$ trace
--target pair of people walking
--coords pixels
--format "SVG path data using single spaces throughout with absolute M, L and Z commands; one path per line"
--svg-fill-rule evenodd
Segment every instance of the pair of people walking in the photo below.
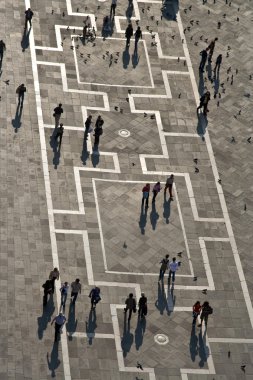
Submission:
M 138 26 L 136 31 L 134 34 L 132 23 L 130 22 L 127 27 L 125 32 L 126 42 L 126 47 L 129 47 L 130 45 L 130 41 L 132 36 L 134 35 L 135 41 L 135 45 L 134 50 L 137 51 L 138 43 L 141 38 L 142 40 L 142 32 L 140 26 Z
M 169 285 L 170 284 L 172 278 L 172 285 L 174 285 L 175 281 L 175 276 L 178 269 L 181 264 L 181 263 L 176 260 L 176 257 L 173 257 L 172 261 L 170 263 L 169 258 L 169 254 L 165 254 L 167 255 L 160 261 L 161 267 L 160 266 L 159 280 L 157 281 L 164 281 L 164 276 L 167 270 L 169 270 L 168 281 Z
M 209 315 L 213 314 L 213 309 L 210 305 L 208 301 L 205 301 L 202 306 L 200 303 L 200 301 L 197 301 L 193 306 L 193 320 L 192 325 L 195 327 L 198 316 L 200 316 L 200 322 L 198 326 L 199 327 L 201 327 L 203 323 L 203 321 L 205 322 L 205 326 L 207 326 L 208 320 Z
M 128 318 L 128 322 L 130 322 L 132 314 L 132 313 L 136 313 L 137 309 L 136 305 L 136 301 L 132 293 L 131 292 L 125 302 L 126 307 L 124 308 L 125 318 L 129 310 Z M 147 298 L 144 293 L 141 293 L 141 296 L 138 302 L 138 318 L 144 318 L 147 314 Z
M 93 136 L 95 137 L 94 142 L 94 146 L 98 147 L 99 145 L 100 140 L 100 136 L 102 136 L 103 132 L 103 128 L 104 121 L 101 116 L 102 115 L 98 115 L 97 119 L 95 123 L 95 127 Z M 85 126 L 84 139 L 87 140 L 88 138 L 88 134 L 93 132 L 92 123 L 92 115 L 89 115 L 86 120 L 85 122 Z

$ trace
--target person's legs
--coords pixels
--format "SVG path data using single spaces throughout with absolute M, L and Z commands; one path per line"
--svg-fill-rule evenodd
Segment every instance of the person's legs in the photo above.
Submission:
M 172 281 L 174 284 L 175 280 L 175 272 L 176 271 L 172 272 Z
M 146 203 L 145 207 L 148 208 L 149 198 L 149 194 L 148 197 L 146 199 Z
M 144 205 L 144 201 L 145 199 L 143 195 L 142 200 L 142 209 Z
M 165 272 L 164 270 L 160 269 L 159 279 L 160 280 L 158 281 L 163 280 Z
M 63 134 L 61 132 L 60 136 L 59 147 L 60 150 L 62 141 Z
M 155 199 L 157 195 L 157 193 L 158 192 L 154 191 L 153 194 L 152 202 L 155 202 Z
M 99 136 L 95 135 L 94 145 L 99 145 Z
M 172 185 L 171 184 L 168 186 L 169 190 L 170 199 L 173 199 L 172 190 Z
M 124 313 L 127 313 L 128 309 L 127 305 L 124 309 Z
M 129 309 L 129 314 L 128 321 L 132 320 L 131 319 L 132 313 L 132 309 Z
M 60 114 L 55 114 L 55 128 L 57 128 L 59 124 L 60 118 Z
M 43 306 L 46 306 L 47 305 L 48 293 L 45 289 L 44 291 L 43 302 Z
M 168 281 L 168 283 L 170 283 L 171 279 L 172 272 L 173 271 L 169 270 Z
M 137 51 L 138 40 L 139 39 L 135 38 L 135 45 L 134 50 Z
M 71 295 L 72 298 L 73 296 L 72 301 L 73 305 L 76 301 L 78 294 L 79 293 L 76 293 L 72 292 Z
M 57 342 L 59 333 L 60 331 L 61 325 L 58 325 L 56 322 L 55 325 L 55 336 L 54 341 Z
M 52 284 L 52 294 L 54 294 L 55 286 L 55 282 L 56 278 L 55 277 L 51 280 Z M 57 137 L 58 137 L 58 136 L 57 135 Z
M 62 294 L 61 297 L 61 304 L 64 308 L 66 303 L 67 297 L 67 292 L 66 294 Z
M 207 326 L 208 319 L 208 315 L 206 315 L 204 316 L 205 326 Z

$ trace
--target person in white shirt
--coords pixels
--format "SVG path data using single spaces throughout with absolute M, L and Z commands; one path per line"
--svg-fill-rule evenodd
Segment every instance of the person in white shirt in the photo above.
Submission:
M 168 282 L 169 284 L 172 276 L 172 282 L 174 285 L 175 279 L 175 274 L 178 269 L 179 265 L 178 261 L 177 263 L 175 256 L 169 264 L 169 273 Z

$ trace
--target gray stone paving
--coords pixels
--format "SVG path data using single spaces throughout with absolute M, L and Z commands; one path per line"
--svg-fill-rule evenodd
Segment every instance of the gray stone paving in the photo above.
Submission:
M 133 40 L 127 57 L 123 32 L 119 34 L 115 23 L 112 39 L 101 40 L 102 18 L 109 13 L 110 2 L 68 1 L 76 15 L 69 15 L 66 1 L 30 1 L 34 12 L 33 29 L 36 46 L 57 47 L 55 25 L 62 25 L 63 52 L 36 49 L 40 90 L 46 147 L 42 157 L 29 41 L 23 33 L 25 2 L 9 1 L 0 1 L 2 19 L 0 31 L 7 48 L 3 60 L 0 88 L 1 125 L 0 136 L 1 155 L 0 170 L 0 285 L 1 312 L 0 333 L 0 379 L 61 379 L 102 380 L 151 379 L 146 372 L 125 371 L 129 366 L 135 369 L 137 360 L 146 368 L 153 368 L 157 380 L 180 380 L 180 369 L 209 370 L 211 356 L 216 373 L 193 373 L 187 375 L 189 380 L 228 380 L 253 379 L 252 343 L 207 342 L 211 338 L 253 339 L 252 327 L 246 306 L 238 272 L 229 241 L 204 241 L 215 288 L 202 295 L 201 290 L 208 287 L 208 278 L 199 241 L 200 237 L 229 238 L 224 222 L 194 220 L 185 177 L 176 177 L 177 199 L 169 204 L 159 193 L 155 210 L 151 205 L 146 214 L 140 214 L 141 189 L 144 182 L 165 181 L 167 175 L 143 174 L 139 155 L 146 155 L 147 171 L 189 173 L 199 218 L 222 218 L 223 214 L 203 132 L 197 118 L 195 101 L 190 76 L 168 73 L 172 99 L 165 98 L 166 90 L 161 70 L 187 72 L 184 60 L 160 58 L 151 33 L 143 35 L 149 58 L 144 51 L 144 42 L 140 42 L 137 58 L 133 54 Z M 252 133 L 252 34 L 253 7 L 250 0 L 232 0 L 230 5 L 224 0 L 209 1 L 196 0 L 189 9 L 190 3 L 184 0 L 178 4 L 195 75 L 198 82 L 199 52 L 206 47 L 205 38 L 219 37 L 213 60 L 220 53 L 224 53 L 219 82 L 212 83 L 208 77 L 209 66 L 198 84 L 200 92 L 206 87 L 214 93 L 213 86 L 219 86 L 220 98 L 211 99 L 207 124 L 241 261 L 252 301 L 253 292 L 251 249 L 252 243 L 252 185 L 251 144 L 246 140 Z M 54 329 L 50 325 L 51 318 L 59 311 L 55 296 L 42 313 L 42 285 L 53 266 L 50 224 L 42 161 L 47 156 L 53 210 L 66 210 L 53 215 L 61 281 L 71 281 L 78 276 L 84 286 L 74 309 L 67 304 L 65 311 L 70 377 L 64 373 L 65 349 L 61 344 L 53 346 Z M 163 56 L 185 57 L 177 22 L 161 16 L 161 3 L 134 3 L 139 8 L 142 31 L 158 32 Z M 122 306 L 129 291 L 136 293 L 136 283 L 147 295 L 149 303 L 147 321 L 140 323 L 133 314 L 129 330 L 124 321 Z M 95 119 L 99 112 L 105 121 L 104 132 L 100 142 L 101 155 L 86 150 L 83 140 L 83 106 Z M 163 289 L 157 282 L 160 258 L 168 251 L 171 255 L 183 250 L 182 266 L 178 273 L 175 289 Z M 215 313 L 209 318 L 207 337 L 198 330 L 192 332 L 190 307 L 198 299 L 209 299 Z M 198 136 L 165 136 L 169 157 L 164 159 L 156 118 L 132 112 L 128 97 L 128 89 L 134 94 L 151 96 L 134 98 L 135 110 L 160 111 L 163 133 L 190 133 Z M 83 18 L 78 13 L 95 14 L 98 31 L 95 45 L 83 46 L 80 40 L 71 41 L 71 35 L 81 32 L 73 29 L 83 27 Z M 100 283 L 102 298 L 95 315 L 89 312 L 90 271 L 82 231 L 87 231 L 94 281 Z M 52 144 L 54 106 L 63 102 L 64 112 L 62 119 L 65 129 L 60 155 Z M 16 86 L 25 82 L 27 91 L 21 116 L 17 113 Z M 125 30 L 130 9 L 120 0 L 116 11 L 121 29 Z M 79 172 L 85 214 L 78 214 L 79 202 L 74 170 L 78 167 L 86 170 Z M 43 63 L 65 63 L 67 85 L 72 91 L 65 91 L 60 67 Z M 165 333 L 169 339 L 168 345 L 160 346 L 153 341 L 156 333 Z M 118 154 L 120 173 L 113 173 L 115 162 L 113 157 L 102 152 Z M 105 108 L 102 92 L 107 93 L 110 111 L 97 111 L 93 108 Z M 112 305 L 117 305 L 115 317 L 119 328 L 119 337 L 116 341 Z M 181 213 L 190 254 L 188 259 L 179 212 Z M 107 265 L 105 269 L 99 217 L 100 215 Z M 131 134 L 129 138 L 118 136 L 119 129 L 127 129 Z M 77 56 L 80 80 L 78 84 L 74 52 Z M 198 280 L 194 283 L 190 270 L 190 261 Z M 106 50 L 113 54 L 113 63 L 109 65 Z M 122 350 L 124 369 L 119 362 L 118 350 Z M 195 173 L 194 158 L 198 158 L 199 173 Z M 93 187 L 94 178 L 96 186 L 98 211 Z M 244 362 L 246 366 L 245 374 L 240 367 Z M 148 70 L 149 61 L 154 88 Z M 130 60 L 126 69 L 122 65 Z M 236 143 L 230 143 L 233 135 Z M 217 29 L 218 20 L 222 28 Z

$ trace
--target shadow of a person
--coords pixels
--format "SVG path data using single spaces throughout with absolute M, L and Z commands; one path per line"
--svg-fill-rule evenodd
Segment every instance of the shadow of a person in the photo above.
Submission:
M 17 133 L 19 128 L 21 128 L 22 123 L 21 120 L 23 108 L 23 101 L 22 104 L 19 100 L 16 110 L 15 117 L 16 118 L 12 119 L 12 125 L 15 130 L 16 134 Z
M 166 224 L 169 224 L 169 220 L 171 211 L 171 200 L 166 201 L 166 194 L 164 194 L 164 199 L 163 208 L 164 208 L 163 215 L 164 219 L 165 217 Z
M 73 334 L 76 330 L 78 321 L 77 320 L 75 314 L 75 304 L 74 304 L 71 302 L 69 307 L 68 320 L 66 324 L 66 329 L 68 333 L 69 340 L 72 340 L 72 336 Z
M 87 142 L 84 138 L 83 143 L 83 147 L 81 157 L 80 157 L 83 164 L 84 165 L 86 165 L 86 161 L 87 161 L 90 155 L 89 151 L 87 149 Z
M 139 62 L 139 58 L 140 58 L 137 51 L 136 49 L 132 55 L 132 67 L 135 69 L 137 66 Z
M 53 297 L 51 294 L 50 297 L 48 301 L 46 306 L 43 307 L 43 312 L 41 316 L 37 318 L 38 324 L 38 338 L 41 340 L 43 337 L 44 330 L 46 330 L 48 324 L 51 320 L 51 318 L 55 310 L 54 301 L 53 302 Z
M 202 338 L 202 332 L 200 329 L 199 336 L 199 358 L 200 356 L 199 366 L 200 368 L 204 367 L 205 363 L 206 362 L 209 355 L 209 351 L 207 346 L 206 345 L 205 339 L 206 335 L 206 330 L 203 336 Z
M 208 63 L 206 67 L 206 69 L 209 81 L 212 81 L 212 65 L 210 61 L 208 61 Z
M 92 345 L 92 339 L 94 338 L 95 334 L 95 329 L 97 328 L 96 319 L 96 309 L 91 309 L 93 310 L 90 310 L 88 321 L 86 321 L 86 332 L 88 340 L 90 345 Z
M 24 29 L 24 31 L 21 42 L 22 52 L 26 52 L 25 51 L 29 46 L 29 37 L 31 29 L 30 27 L 27 32 L 27 29 Z
M 195 325 L 192 326 L 190 341 L 189 343 L 189 347 L 191 358 L 191 359 L 194 363 L 197 353 L 198 355 L 198 338 L 195 332 Z
M 133 343 L 134 338 L 132 333 L 130 333 L 130 326 L 129 322 L 127 325 L 126 320 L 126 313 L 124 316 L 124 325 L 123 336 L 121 339 L 121 345 L 123 353 L 123 357 L 126 357 L 130 350 Z
M 128 66 L 130 61 L 129 47 L 127 45 L 125 49 L 123 52 L 122 56 L 123 68 L 126 69 L 127 69 Z
M 167 314 L 169 312 L 167 303 L 166 296 L 164 288 L 164 286 L 163 281 L 161 285 L 159 281 L 158 286 L 158 297 L 155 303 L 156 308 L 159 310 L 161 315 L 163 315 L 165 309 L 167 310 Z
M 59 144 L 59 149 L 57 149 L 58 147 L 58 140 L 56 139 L 57 129 L 54 129 L 52 135 L 50 137 L 50 145 L 54 153 L 53 161 L 54 167 L 56 170 L 60 162 L 60 156 L 61 156 L 60 152 L 60 148 L 61 146 Z
M 206 131 L 206 129 L 208 125 L 208 121 L 205 115 L 202 112 L 198 114 L 198 121 L 197 128 L 197 132 L 200 137 L 201 135 L 203 140 L 204 140 L 204 136 Z
M 126 10 L 125 14 L 129 22 L 130 22 L 131 16 L 132 18 L 133 10 L 133 0 L 128 0 L 128 8 Z
M 198 90 L 200 97 L 204 94 L 205 88 L 203 73 L 200 70 L 199 75 L 199 81 Z
M 174 294 L 174 288 L 171 288 L 170 290 L 169 284 L 168 282 L 168 296 L 167 296 L 168 314 L 169 316 L 173 311 L 175 306 L 176 300 L 176 296 Z
M 93 151 L 91 156 L 91 160 L 93 167 L 95 167 L 99 164 L 100 158 L 100 156 L 99 151 Z
M 152 227 L 153 230 L 157 229 L 156 228 L 157 222 L 159 218 L 159 214 L 157 213 L 156 208 L 155 202 L 152 202 L 152 209 L 150 215 L 150 220 Z
M 142 346 L 143 342 L 144 335 L 146 327 L 146 318 L 142 318 L 142 320 L 138 315 L 137 327 L 136 325 L 135 334 L 135 342 L 136 350 L 140 350 L 138 349 Z
M 54 344 L 51 352 L 50 359 L 49 361 L 49 353 L 47 353 L 47 359 L 48 367 L 51 372 L 51 376 L 54 377 L 56 376 L 55 371 L 59 366 L 61 362 L 58 357 L 58 342 L 54 342 Z
M 214 89 L 214 97 L 215 99 L 219 91 L 220 82 L 219 77 L 219 73 L 218 71 L 218 75 L 213 77 L 214 81 L 214 87 L 213 85 Z
M 141 211 L 140 216 L 139 225 L 141 232 L 141 234 L 145 235 L 145 229 L 147 221 L 147 213 L 148 209 L 143 207 L 141 207 Z

